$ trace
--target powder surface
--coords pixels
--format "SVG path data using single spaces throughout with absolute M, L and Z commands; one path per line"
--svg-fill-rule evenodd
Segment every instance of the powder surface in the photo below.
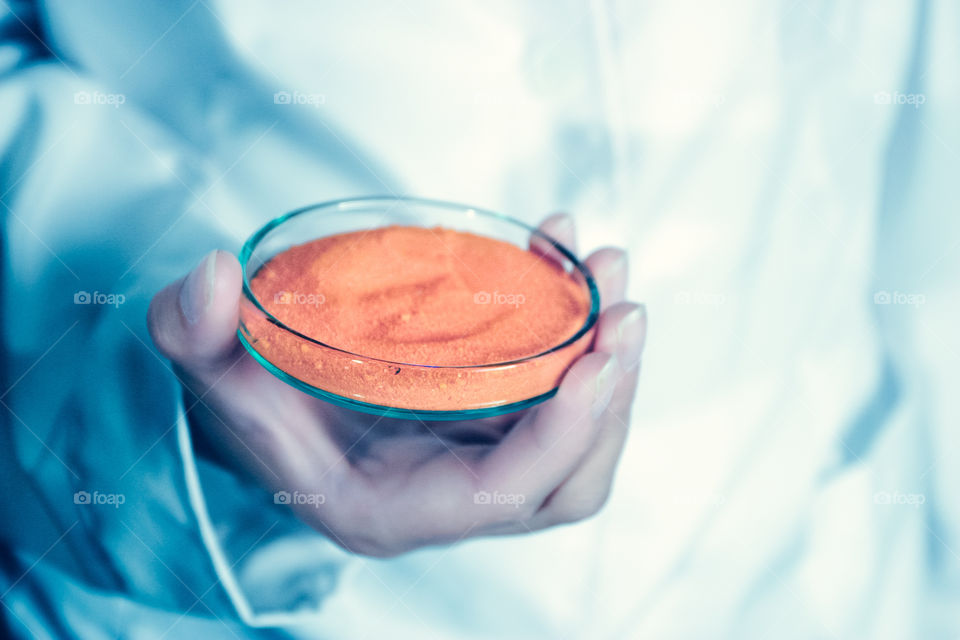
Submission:
M 292 329 L 334 347 L 365 356 L 409 364 L 460 366 L 500 363 L 542 353 L 572 337 L 585 323 L 591 306 L 587 290 L 555 262 L 504 241 L 444 228 L 393 226 L 324 237 L 283 251 L 267 262 L 251 280 L 251 290 L 269 312 Z

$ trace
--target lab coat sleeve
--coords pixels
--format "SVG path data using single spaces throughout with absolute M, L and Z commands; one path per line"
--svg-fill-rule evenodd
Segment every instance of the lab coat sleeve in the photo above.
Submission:
M 27 571 L 0 572 L 8 603 L 28 621 L 70 612 L 55 601 L 63 583 L 168 614 L 170 624 L 186 630 L 193 619 L 207 627 L 212 618 L 261 626 L 301 623 L 320 611 L 352 557 L 298 521 L 266 491 L 247 484 L 194 453 L 177 377 L 152 346 L 144 323 L 149 300 L 160 287 L 184 274 L 212 247 L 234 250 L 249 228 L 228 222 L 229 209 L 216 186 L 229 167 L 213 166 L 132 97 L 91 80 L 37 40 L 40 29 L 30 4 L 14 3 L 0 19 L 4 40 L 0 47 L 0 179 L 2 234 L 2 302 L 3 432 L 0 450 L 4 484 L 13 487 L 0 510 L 12 554 Z M 76 613 L 124 635 L 126 621 L 114 618 L 116 607 L 103 605 Z M 42 557 L 43 570 L 31 570 Z
M 898 393 L 922 407 L 913 419 L 917 428 L 911 444 L 925 455 L 920 469 L 908 482 L 892 487 L 924 507 L 923 533 L 928 571 L 921 618 L 928 627 L 922 637 L 949 637 L 957 634 L 957 603 L 960 596 L 960 434 L 960 404 L 956 400 L 960 382 L 960 333 L 956 330 L 960 311 L 960 223 L 957 169 L 960 164 L 960 127 L 956 115 L 960 89 L 956 81 L 957 43 L 960 8 L 955 2 L 937 1 L 923 4 L 917 38 L 921 44 L 911 64 L 910 79 L 894 93 L 897 124 L 884 158 L 884 194 L 877 254 L 875 308 L 890 356 L 903 373 Z

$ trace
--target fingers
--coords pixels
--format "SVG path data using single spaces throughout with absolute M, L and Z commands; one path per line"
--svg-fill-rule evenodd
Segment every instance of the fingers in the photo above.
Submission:
M 597 415 L 604 411 L 612 393 L 611 378 L 617 371 L 611 355 L 594 352 L 581 357 L 567 373 L 555 397 L 525 415 L 497 446 L 459 447 L 452 455 L 433 455 L 399 483 L 392 481 L 388 489 L 376 483 L 373 493 L 351 501 L 357 506 L 356 519 L 371 511 L 365 504 L 378 501 L 386 491 L 392 498 L 381 508 L 390 515 L 385 520 L 403 528 L 402 538 L 414 546 L 455 541 L 465 536 L 525 531 L 524 522 L 533 516 L 552 491 L 569 475 L 596 440 Z M 391 546 L 382 542 L 390 537 L 382 531 L 377 533 L 375 524 L 367 519 L 362 526 L 373 537 L 381 540 L 380 547 Z M 363 488 L 362 482 L 352 482 L 348 484 L 355 492 Z
M 557 213 L 548 217 L 538 226 L 539 230 L 575 255 L 576 253 L 576 237 L 574 220 L 569 214 Z M 561 265 L 567 260 L 550 242 L 541 237 L 535 235 L 530 238 L 530 251 L 536 254 L 549 259 Z
M 645 307 L 631 303 L 621 303 L 612 307 L 601 316 L 596 341 L 596 348 L 615 354 L 619 370 L 613 382 L 615 388 L 610 402 L 601 418 L 596 443 L 566 480 L 553 492 L 527 524 L 532 530 L 579 520 L 594 514 L 603 506 L 609 494 L 615 471 L 627 437 L 631 407 L 635 394 L 641 356 L 646 337 L 647 321 Z
M 615 379 L 616 388 L 607 409 L 607 413 L 613 413 L 625 420 L 629 418 L 629 412 L 635 393 L 638 370 L 646 340 L 647 326 L 647 314 L 645 305 L 628 302 L 620 302 L 609 308 L 601 315 L 594 344 L 594 350 L 615 354 L 619 367 L 619 372 Z
M 605 247 L 593 252 L 584 262 L 593 275 L 600 293 L 601 307 L 605 309 L 623 300 L 625 295 L 627 282 L 628 266 L 627 255 L 623 250 L 612 247 Z
M 602 308 L 606 308 L 624 299 L 628 270 L 627 255 L 623 250 L 612 247 L 605 247 L 594 252 L 583 261 L 594 276 L 600 293 Z M 576 254 L 576 232 L 574 220 L 569 214 L 557 213 L 546 218 L 539 226 L 539 230 L 566 248 L 572 253 Z M 530 251 L 562 264 L 565 260 L 548 241 L 535 235 L 530 242 Z
M 501 442 L 477 466 L 477 486 L 483 491 L 523 496 L 524 503 L 535 505 L 542 503 L 558 484 L 564 480 L 595 442 L 598 424 L 597 416 L 601 415 L 610 401 L 614 390 L 613 379 L 617 372 L 617 365 L 613 357 L 606 353 L 594 352 L 581 357 L 567 372 L 554 398 L 540 406 L 537 411 L 527 414 Z
M 171 284 L 155 295 L 148 312 L 148 326 L 155 344 L 164 355 L 188 371 L 196 372 L 214 368 L 233 352 L 237 345 L 236 332 L 238 320 L 238 305 L 242 278 L 240 266 L 235 257 L 224 251 L 212 251 L 184 278 Z
M 538 227 L 541 231 L 569 250 L 570 252 L 575 254 L 577 249 L 575 223 L 573 217 L 566 213 L 555 213 L 544 219 Z

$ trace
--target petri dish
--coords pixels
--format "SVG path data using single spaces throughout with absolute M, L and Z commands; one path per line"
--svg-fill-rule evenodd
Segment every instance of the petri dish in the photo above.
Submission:
M 341 407 L 388 417 L 426 420 L 472 420 L 518 411 L 550 399 L 571 363 L 590 348 L 600 310 L 599 292 L 590 271 L 565 247 L 537 229 L 509 216 L 466 205 L 418 198 L 377 196 L 332 201 L 303 207 L 272 220 L 253 234 L 244 244 L 239 257 L 243 272 L 243 294 L 240 302 L 238 336 L 248 352 L 272 374 L 301 391 Z M 491 362 L 441 363 L 405 358 L 392 358 L 347 347 L 330 335 L 321 335 L 291 320 L 284 304 L 337 304 L 323 298 L 324 278 L 337 278 L 335 268 L 318 279 L 318 291 L 300 292 L 287 290 L 283 283 L 266 288 L 259 276 L 279 255 L 315 240 L 348 234 L 356 239 L 372 231 L 398 227 L 464 233 L 508 243 L 531 253 L 537 260 L 547 262 L 582 295 L 585 310 L 567 334 L 525 356 Z M 477 291 L 473 300 L 479 304 L 495 303 L 496 292 Z M 550 299 L 538 301 L 549 312 Z M 412 268 L 417 256 L 411 256 L 407 263 Z M 508 307 L 496 313 L 510 313 Z

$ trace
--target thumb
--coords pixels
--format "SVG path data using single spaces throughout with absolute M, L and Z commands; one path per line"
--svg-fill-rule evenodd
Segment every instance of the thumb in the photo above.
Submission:
M 148 326 L 152 339 L 161 353 L 187 370 L 196 371 L 214 368 L 230 355 L 237 346 L 238 306 L 242 280 L 241 268 L 236 258 L 228 252 L 216 250 L 207 255 L 186 277 L 170 284 L 154 296 L 148 311 Z

